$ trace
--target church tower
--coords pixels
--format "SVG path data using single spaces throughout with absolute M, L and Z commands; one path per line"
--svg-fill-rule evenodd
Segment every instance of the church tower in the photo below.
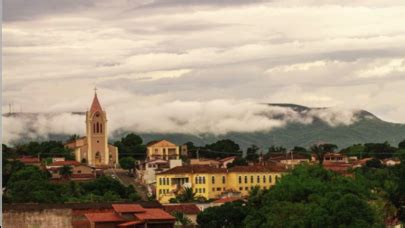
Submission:
M 87 148 L 88 151 L 87 156 L 88 165 L 95 166 L 109 165 L 110 161 L 110 157 L 108 141 L 107 120 L 106 112 L 102 108 L 99 101 L 97 95 L 96 91 L 89 111 L 86 112 L 86 122 Z

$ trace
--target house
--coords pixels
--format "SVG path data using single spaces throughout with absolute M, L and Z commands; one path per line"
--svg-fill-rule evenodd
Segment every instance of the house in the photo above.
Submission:
M 352 164 L 352 168 L 359 168 L 363 166 L 369 161 L 373 159 L 374 158 L 363 158 L 365 159 L 360 159 L 351 163 Z
M 238 157 L 236 156 L 231 156 L 229 157 L 223 158 L 219 160 L 220 164 L 220 167 L 223 168 L 227 168 L 228 166 L 228 164 L 233 163 L 233 161 Z
M 269 160 L 275 162 L 277 162 L 286 166 L 287 167 L 293 167 L 302 163 L 308 163 L 310 162 L 310 158 L 307 155 L 294 153 L 288 153 L 284 155 L 279 155 L 270 157 Z
M 137 177 L 142 183 L 147 184 L 154 184 L 156 180 L 155 175 L 157 173 L 182 165 L 182 160 L 178 159 L 179 160 L 170 160 L 156 159 L 154 160 L 146 161 L 137 166 L 136 174 L 137 172 Z
M 213 159 L 203 158 L 200 158 L 196 159 L 190 159 L 190 165 L 206 165 L 215 167 L 220 168 L 221 166 L 221 162 Z
M 326 153 L 324 156 L 324 163 L 332 162 L 335 163 L 349 163 L 349 160 L 348 156 L 345 155 L 340 153 Z
M 72 160 L 67 160 L 65 161 L 56 161 L 46 166 L 46 169 L 50 172 L 52 176 L 51 178 L 54 179 L 61 179 L 62 177 L 59 173 L 60 168 L 64 166 L 68 166 L 72 168 L 72 173 L 69 178 L 69 179 L 74 180 L 90 180 L 96 178 L 96 174 L 94 168 L 76 161 Z
M 398 159 L 392 158 L 388 158 L 383 160 L 382 159 L 382 163 L 387 166 L 393 166 L 398 165 L 402 162 Z
M 197 224 L 196 219 L 197 221 L 197 216 L 201 211 L 197 206 L 196 204 L 165 204 L 167 205 L 163 205 L 164 210 L 169 213 L 173 215 L 173 213 L 178 212 L 183 213 L 186 217 L 190 219 L 193 224 Z
M 154 141 L 150 142 L 146 145 L 147 147 L 147 160 L 163 159 L 164 160 L 179 159 L 180 157 L 180 151 L 179 147 L 175 144 L 166 140 L 157 140 L 159 141 Z
M 191 187 L 196 194 L 197 197 L 203 197 L 207 199 L 215 199 L 220 198 L 223 194 L 231 191 L 239 193 L 241 197 L 247 196 L 254 187 L 258 187 L 261 189 L 268 189 L 276 183 L 278 178 L 285 172 L 284 168 L 273 166 L 238 166 L 228 169 L 205 165 L 189 165 L 178 167 L 156 174 L 156 199 L 162 203 L 168 203 L 171 198 L 175 198 L 185 187 Z
M 85 216 L 90 224 L 90 228 L 100 228 L 117 227 L 152 228 L 170 228 L 174 227 L 175 217 L 174 217 L 162 209 L 158 208 L 145 208 L 138 204 L 112 204 L 113 209 L 112 211 L 104 212 L 86 213 Z
M 41 166 L 41 162 L 39 158 L 38 157 L 28 156 L 23 156 L 17 159 L 17 160 L 21 162 L 26 165 L 31 165 L 39 167 Z

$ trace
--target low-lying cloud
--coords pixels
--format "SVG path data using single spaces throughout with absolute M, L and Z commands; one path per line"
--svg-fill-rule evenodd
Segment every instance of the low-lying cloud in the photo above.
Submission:
M 233 132 L 262 132 L 284 127 L 290 123 L 310 124 L 315 120 L 320 120 L 333 127 L 341 125 L 349 125 L 358 120 L 358 111 L 334 108 L 314 109 L 299 111 L 288 107 L 274 106 L 269 106 L 265 104 L 259 104 L 252 101 L 215 100 L 201 102 L 193 101 L 151 102 L 135 102 L 110 105 L 107 109 L 108 120 L 110 135 L 117 130 L 141 133 L 177 133 L 198 135 L 207 134 L 222 135 Z M 3 142 L 12 143 L 24 139 L 47 139 L 50 135 L 59 134 L 70 135 L 74 134 L 85 135 L 85 115 L 65 113 L 46 114 L 9 116 L 3 116 Z

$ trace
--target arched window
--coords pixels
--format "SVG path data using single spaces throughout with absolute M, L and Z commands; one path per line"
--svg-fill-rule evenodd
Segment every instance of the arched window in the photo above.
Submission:
M 99 132 L 99 123 L 97 121 L 96 126 L 96 130 L 98 134 Z
M 244 178 L 244 182 L 247 183 L 248 181 L 248 177 L 246 175 Z
M 242 182 L 242 177 L 240 175 L 238 179 L 239 179 L 239 184 L 243 183 Z
M 225 184 L 226 182 L 225 176 L 222 176 L 222 183 Z

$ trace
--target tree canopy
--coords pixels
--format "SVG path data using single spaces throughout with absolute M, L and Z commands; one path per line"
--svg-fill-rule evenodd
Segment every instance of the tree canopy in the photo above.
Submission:
M 119 156 L 122 157 L 127 157 L 129 156 L 134 158 L 138 160 L 144 159 L 146 156 L 146 147 L 147 146 L 143 145 L 143 141 L 141 137 L 135 134 L 131 133 L 129 134 L 128 134 L 120 140 L 115 142 L 114 144 L 117 148 L 118 146 Z

